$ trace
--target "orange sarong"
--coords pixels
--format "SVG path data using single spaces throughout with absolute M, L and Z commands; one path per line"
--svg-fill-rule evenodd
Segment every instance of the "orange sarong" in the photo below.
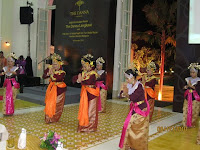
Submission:
M 67 85 L 63 82 L 51 82 L 50 80 L 50 83 L 46 91 L 45 102 L 46 106 L 45 107 L 45 111 L 44 109 L 45 114 L 49 116 L 50 118 L 54 116 L 56 111 L 56 105 L 57 91 L 57 87 L 61 88 L 65 88 L 66 86 Z
M 147 99 L 147 93 L 151 98 L 155 98 L 156 96 L 156 95 L 155 91 L 151 88 L 144 88 L 145 92 L 145 99 Z
M 97 88 L 94 88 L 96 89 L 92 88 L 88 87 L 89 86 L 82 85 L 81 92 L 80 97 L 81 95 L 80 102 L 78 115 L 79 125 L 81 126 L 85 126 L 89 125 L 89 121 L 88 108 L 88 99 L 87 92 L 88 92 L 93 95 L 98 97 L 99 95 L 99 90 L 101 89 Z

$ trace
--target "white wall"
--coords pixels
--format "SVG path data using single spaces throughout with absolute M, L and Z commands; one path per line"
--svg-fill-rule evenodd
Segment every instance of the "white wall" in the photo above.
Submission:
M 25 56 L 23 57 L 27 57 L 28 53 L 28 25 L 24 25 L 20 24 L 20 20 L 19 11 L 21 6 L 26 6 L 26 4 L 27 0 L 15 0 L 14 2 L 14 6 L 13 17 L 14 15 L 13 22 L 14 22 L 13 27 L 13 42 L 12 51 L 16 53 L 17 57 L 18 56 L 22 54 Z M 34 21 L 30 26 L 31 31 L 30 32 L 31 41 L 30 50 L 33 66 L 33 71 L 34 75 L 36 75 L 37 63 L 36 65 L 37 60 L 36 55 L 37 37 L 37 18 L 38 4 L 42 5 L 35 0 L 30 0 L 28 1 L 33 3 L 32 9 L 33 7 L 34 15 Z M 44 5 L 43 7 L 45 7 Z
M 2 0 L 0 0 L 0 51 L 1 49 L 1 38 L 2 40 L 1 35 L 1 22 L 2 10 Z
M 13 8 L 13 1 L 9 0 L 2 0 L 1 17 L 1 35 L 2 39 L 1 44 L 1 48 L 3 51 L 5 56 L 7 56 L 8 53 L 10 53 L 12 47 L 12 43 L 11 46 L 7 47 L 5 44 L 6 40 L 7 41 L 11 43 L 12 39 L 12 36 L 13 32 L 12 34 L 13 14 L 12 16 Z M 5 6 L 7 7 L 4 7 Z
M 20 24 L 20 7 L 27 6 L 27 0 L 0 0 L 0 36 L 3 39 L 0 38 L 0 50 L 4 50 L 5 56 L 11 52 L 15 52 L 18 58 L 21 54 L 22 55 L 26 58 L 28 53 L 28 25 L 24 25 Z M 33 70 L 34 76 L 37 76 L 37 71 L 39 67 L 37 63 L 37 26 L 38 8 L 46 8 L 47 4 L 48 4 L 49 0 L 28 0 L 28 1 L 33 3 L 32 7 L 34 11 L 34 21 L 30 26 L 31 29 L 30 34 L 31 43 L 30 47 L 31 59 L 32 57 Z M 11 46 L 8 47 L 4 45 L 6 41 L 10 42 Z
M 4 52 L 5 56 L 11 52 L 15 52 L 17 56 L 24 55 L 25 59 L 27 57 L 28 51 L 28 25 L 24 25 L 20 24 L 20 7 L 25 6 L 27 6 L 27 0 L 0 0 L 0 37 L 2 37 L 2 41 L 0 47 Z M 37 16 L 38 8 L 45 8 L 47 3 L 46 0 L 30 0 L 28 1 L 33 3 L 32 9 L 33 7 L 34 13 L 34 22 L 30 25 L 31 29 L 30 33 L 31 43 L 30 48 L 32 61 L 33 63 L 33 69 L 34 75 L 35 75 L 37 67 L 36 61 L 37 61 L 36 55 L 37 39 Z M 5 41 L 9 41 L 11 44 L 10 48 L 5 46 Z
M 13 32 L 12 51 L 16 53 L 17 57 L 18 56 L 23 54 L 25 58 L 27 55 L 27 49 L 28 45 L 27 47 L 28 31 L 28 25 L 21 25 L 20 22 L 20 6 L 26 6 L 26 1 L 24 0 L 17 1 L 15 0 L 14 3 L 13 17 L 14 15 L 13 22 Z M 31 41 L 32 39 L 34 43 L 34 41 L 32 37 L 31 35 Z M 30 48 L 32 49 L 31 51 L 33 51 L 33 50 L 34 47 Z

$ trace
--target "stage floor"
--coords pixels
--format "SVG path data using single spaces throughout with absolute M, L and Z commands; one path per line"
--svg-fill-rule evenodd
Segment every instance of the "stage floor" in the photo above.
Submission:
M 129 110 L 129 103 L 125 102 L 121 102 L 116 100 L 107 100 L 107 113 L 99 113 L 99 118 L 98 131 L 90 133 L 77 133 L 77 128 L 78 122 L 77 117 L 79 105 L 75 104 L 66 105 L 62 116 L 59 122 L 50 124 L 45 124 L 44 119 L 44 111 L 43 113 L 44 106 L 41 105 L 22 109 L 17 109 L 14 116 L 10 117 L 3 117 L 2 113 L 0 113 L 0 123 L 4 124 L 7 128 L 10 134 L 16 136 L 15 140 L 17 144 L 18 137 L 22 128 L 26 128 L 28 136 L 27 137 L 27 144 L 29 150 L 40 150 L 39 146 L 40 142 L 40 138 L 49 130 L 55 131 L 62 135 L 64 139 L 64 147 L 70 150 L 80 149 L 101 150 L 119 150 L 118 145 L 123 124 Z M 150 125 L 149 136 L 149 149 L 152 150 L 162 149 L 171 150 L 172 148 L 177 149 L 177 143 L 182 142 L 180 147 L 184 147 L 184 143 L 191 147 L 195 147 L 195 150 L 200 149 L 200 146 L 195 145 L 195 138 L 197 134 L 197 129 L 188 129 L 188 131 L 184 132 L 171 133 L 166 131 L 160 132 L 157 131 L 157 127 L 166 126 L 181 126 L 182 114 L 180 113 L 176 113 L 172 112 L 170 107 L 163 108 L 155 107 L 155 111 L 153 117 L 153 121 Z M 173 140 L 179 142 L 173 144 Z
M 19 93 L 17 96 L 18 99 L 20 99 L 30 102 L 42 105 L 46 105 L 44 103 L 46 92 L 47 86 L 34 86 L 32 87 L 24 87 L 24 93 Z M 79 103 L 80 99 L 80 93 L 81 89 L 80 88 L 70 87 L 68 85 L 67 90 L 65 94 L 66 95 L 65 100 L 65 104 L 68 104 Z

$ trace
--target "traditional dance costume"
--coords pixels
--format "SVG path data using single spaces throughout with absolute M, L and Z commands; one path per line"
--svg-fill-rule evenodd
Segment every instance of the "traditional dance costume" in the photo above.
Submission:
M 145 99 L 147 99 L 149 103 L 150 107 L 149 120 L 151 122 L 154 110 L 155 99 L 156 95 L 155 90 L 154 92 L 156 81 L 156 77 L 153 75 L 150 75 L 152 76 L 145 75 L 144 78 L 141 78 L 145 80 L 143 81 L 142 81 L 144 85 L 145 97 Z M 147 70 L 151 71 L 152 73 L 153 74 L 155 72 L 156 68 L 156 66 L 154 62 L 150 62 L 147 66 Z
M 156 81 L 156 77 L 152 75 L 153 76 L 148 77 L 147 75 L 144 76 L 145 80 L 144 90 L 145 92 L 145 97 L 148 101 L 150 106 L 149 121 L 151 122 L 154 110 L 155 99 L 155 95 L 156 95 L 154 90 L 155 88 Z
M 191 81 L 191 84 L 196 88 L 194 89 L 193 89 L 189 87 L 186 90 L 184 96 L 185 98 L 183 108 L 183 126 L 192 127 L 192 126 L 196 126 L 197 121 L 198 121 L 200 109 L 200 101 L 199 97 L 200 91 L 200 78 L 198 77 L 193 79 L 192 77 L 189 77 L 185 79 L 188 85 L 189 81 Z
M 200 78 L 198 77 L 195 78 L 189 77 L 185 79 L 188 86 L 190 84 L 194 87 L 186 86 L 185 85 L 186 92 L 185 90 L 184 96 L 185 98 L 183 108 L 183 126 L 191 127 L 195 127 L 199 117 L 200 107 L 200 96 L 199 98 L 200 92 Z M 196 72 L 198 72 L 198 70 L 200 67 L 200 65 L 196 64 L 197 63 L 193 63 L 187 68 Z
M 79 123 L 78 128 L 78 132 L 92 132 L 97 130 L 98 120 L 98 106 L 99 90 L 96 86 L 97 73 L 93 70 L 89 71 L 83 71 L 81 74 L 82 79 L 81 84 L 82 85 L 80 97 L 80 102 L 78 116 Z M 89 65 L 94 66 L 91 64 L 93 64 L 91 60 L 91 55 L 86 55 L 82 61 L 85 59 L 89 60 Z M 87 61 L 86 64 L 88 64 Z
M 5 80 L 3 85 L 4 89 L 3 98 L 3 114 L 6 115 L 13 115 L 14 113 L 14 103 L 16 99 L 17 91 L 18 90 L 20 86 L 18 82 L 16 81 L 17 72 L 18 71 L 18 67 L 14 66 L 13 67 L 9 69 L 9 67 L 7 66 L 5 67 L 3 67 L 3 73 L 5 76 Z M 13 63 L 15 62 L 15 58 L 16 58 L 14 53 L 12 53 L 8 56 L 7 60 L 13 61 Z M 16 74 L 11 73 L 14 72 L 16 73 Z
M 61 66 L 59 70 L 54 71 L 54 73 L 50 75 L 48 75 L 49 69 L 53 66 L 50 66 L 50 67 L 46 69 L 43 75 L 43 79 L 50 78 L 50 82 L 48 87 L 46 91 L 45 104 L 45 111 L 44 109 L 45 115 L 45 122 L 47 123 L 58 122 L 62 114 L 64 106 L 65 100 L 66 85 L 63 81 L 66 74 L 64 70 L 63 72 Z M 59 59 L 58 60 L 58 63 L 61 62 L 61 58 L 56 54 L 55 54 L 51 57 Z
M 98 76 L 96 84 L 96 86 L 100 88 L 100 94 L 98 104 L 98 111 L 101 112 L 106 112 L 106 107 L 107 93 L 106 78 L 106 71 L 104 70 L 98 70 L 97 72 Z M 101 65 L 103 68 L 103 65 L 105 62 L 101 56 L 100 59 L 99 57 L 96 61 L 96 64 Z
M 137 82 L 133 85 L 134 84 L 127 84 L 129 98 L 131 102 L 130 106 L 130 110 L 128 115 L 126 119 L 124 124 L 120 141 L 119 146 L 120 148 L 124 150 L 124 149 L 129 148 L 137 150 L 147 150 L 148 148 L 148 142 L 149 122 L 149 106 L 148 102 L 145 98 L 143 85 L 138 81 L 135 81 Z

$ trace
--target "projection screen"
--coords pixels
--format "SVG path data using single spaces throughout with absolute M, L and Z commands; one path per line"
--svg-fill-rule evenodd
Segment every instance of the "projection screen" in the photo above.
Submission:
M 188 39 L 189 44 L 200 44 L 200 0 L 190 0 L 190 6 L 189 10 L 190 8 L 189 15 L 189 41 Z

